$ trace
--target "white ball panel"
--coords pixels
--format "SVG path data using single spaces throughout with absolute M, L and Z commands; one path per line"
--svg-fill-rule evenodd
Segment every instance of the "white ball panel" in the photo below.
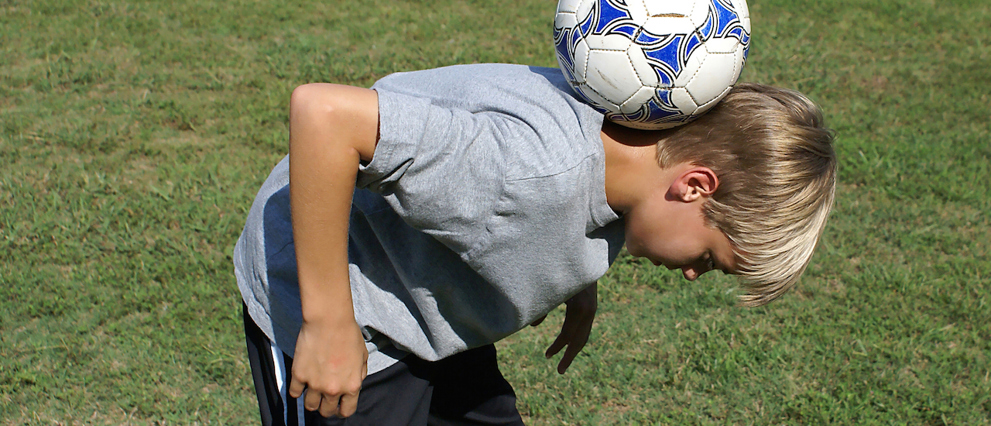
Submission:
M 578 6 L 575 13 L 578 22 L 583 22 L 590 15 L 592 8 L 594 4 L 597 0 L 582 0 Z
M 648 14 L 645 2 L 650 4 L 653 0 L 627 0 L 626 2 L 628 11 L 631 17 L 634 22 L 644 22 L 648 18 Z
M 620 112 L 624 114 L 630 114 L 640 110 L 644 103 L 645 103 L 654 96 L 655 89 L 648 87 L 643 87 L 636 92 L 636 93 L 620 106 Z
M 688 59 L 680 75 L 675 79 L 674 84 L 675 87 L 686 87 L 689 82 L 698 74 L 707 55 L 708 55 L 704 48 L 697 48 Z
M 686 86 L 695 101 L 699 105 L 705 104 L 719 96 L 724 90 L 735 82 L 733 78 L 736 74 L 736 69 L 738 62 L 735 52 L 727 54 L 707 54 L 697 74 Z
M 673 88 L 671 91 L 671 100 L 674 105 L 686 115 L 690 115 L 694 113 L 698 107 L 686 89 L 682 88 Z
M 558 13 L 555 17 L 554 28 L 559 29 L 574 28 L 578 23 L 575 17 L 574 13 Z
M 695 28 L 701 27 L 707 19 L 712 5 L 707 1 L 690 1 L 688 2 L 692 7 L 689 18 Z
M 575 66 L 574 73 L 578 83 L 584 83 L 586 73 L 589 49 L 584 39 L 581 39 L 576 43 L 574 55 Z
M 656 73 L 647 61 L 647 59 L 643 52 L 643 50 L 636 45 L 631 45 L 627 52 L 630 62 L 642 85 L 654 87 L 660 83 Z
M 689 17 L 692 11 L 692 7 L 695 1 L 675 0 L 645 0 L 644 2 L 649 17 L 656 17 L 666 15 L 679 15 L 682 17 Z
M 557 13 L 567 12 L 573 14 L 578 10 L 578 7 L 583 0 L 559 0 L 557 7 Z
M 733 37 L 726 37 L 724 38 L 711 38 L 704 44 L 705 48 L 708 53 L 734 53 L 741 44 L 737 38 Z
M 601 96 L 615 104 L 619 104 L 627 100 L 637 90 L 641 87 L 640 80 L 630 63 L 629 58 L 625 52 L 594 50 L 590 50 L 588 64 L 585 74 L 585 80 L 589 86 L 593 87 Z
M 742 44 L 739 44 L 735 53 L 734 54 L 736 55 L 735 70 L 733 77 L 733 85 L 739 80 L 743 69 L 744 47 Z
M 593 50 L 604 50 L 625 51 L 630 46 L 631 40 L 624 35 L 618 34 L 610 34 L 606 35 L 590 35 L 585 39 L 588 44 L 588 47 Z
M 586 84 L 583 84 L 578 86 L 578 90 L 588 98 L 601 107 L 611 112 L 619 113 L 619 107 L 614 103 L 606 99 L 599 93 Z
M 694 116 L 698 116 L 704 113 L 710 109 L 718 103 L 722 99 L 728 94 L 732 87 L 727 87 L 717 96 L 708 102 L 699 106 L 697 110 L 693 114 Z
M 656 35 L 679 34 L 689 34 L 694 31 L 696 27 L 692 23 L 689 19 L 682 17 L 652 16 L 643 25 L 643 29 L 648 32 Z

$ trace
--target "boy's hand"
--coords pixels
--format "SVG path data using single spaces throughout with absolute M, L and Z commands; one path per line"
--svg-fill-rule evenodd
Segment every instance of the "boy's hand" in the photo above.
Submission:
M 566 317 L 561 331 L 555 340 L 546 351 L 545 356 L 549 358 L 557 354 L 563 347 L 568 346 L 557 368 L 559 374 L 564 374 L 578 354 L 583 348 L 588 340 L 597 308 L 597 283 L 593 283 L 574 296 L 566 302 Z M 535 326 L 543 322 L 544 317 L 531 324 Z
M 319 411 L 323 417 L 339 416 L 348 417 L 356 412 L 358 396 L 362 381 L 367 376 L 367 359 L 368 355 L 363 336 L 353 319 L 349 324 L 339 325 L 332 322 L 316 323 L 304 322 L 298 337 L 293 361 L 291 382 L 289 388 L 290 397 L 299 398 L 307 388 L 303 406 L 309 411 Z

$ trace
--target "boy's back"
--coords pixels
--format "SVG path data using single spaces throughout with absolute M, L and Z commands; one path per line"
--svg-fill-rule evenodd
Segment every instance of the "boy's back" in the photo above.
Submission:
M 355 317 L 362 328 L 370 354 L 368 362 L 369 373 L 384 369 L 408 351 L 432 361 L 466 349 L 494 342 L 537 319 L 603 275 L 623 245 L 623 224 L 605 201 L 601 114 L 574 98 L 558 70 L 509 65 L 473 65 L 393 75 L 377 83 L 380 117 L 380 136 L 373 160 L 361 167 L 351 213 L 348 252 Z M 288 159 L 284 159 L 273 171 L 256 198 L 234 256 L 239 286 L 252 318 L 277 346 L 292 354 L 302 319 L 289 208 Z

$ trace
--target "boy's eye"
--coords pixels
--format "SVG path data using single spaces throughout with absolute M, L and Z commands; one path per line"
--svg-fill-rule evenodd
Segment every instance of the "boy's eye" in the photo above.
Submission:
M 714 260 L 711 254 L 712 253 L 707 252 L 703 258 L 706 270 L 707 271 L 713 270 L 715 269 L 715 265 Z

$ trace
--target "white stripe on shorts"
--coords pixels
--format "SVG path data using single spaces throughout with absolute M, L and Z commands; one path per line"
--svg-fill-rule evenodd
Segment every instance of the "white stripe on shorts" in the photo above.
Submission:
M 275 368 L 275 377 L 283 407 L 283 424 L 288 425 L 288 384 L 286 378 L 289 377 L 290 372 L 286 370 L 283 351 L 273 343 L 270 342 L 272 359 L 273 359 Z M 298 426 L 305 426 L 303 399 L 304 401 L 305 389 L 303 394 L 295 402 L 296 417 Z
M 276 381 L 276 384 L 279 390 L 279 394 L 284 408 L 283 413 L 283 424 L 287 424 L 288 419 L 286 407 L 287 407 L 287 386 L 285 382 L 286 370 L 282 351 L 273 342 L 271 345 L 271 352 L 275 367 L 274 369 Z

